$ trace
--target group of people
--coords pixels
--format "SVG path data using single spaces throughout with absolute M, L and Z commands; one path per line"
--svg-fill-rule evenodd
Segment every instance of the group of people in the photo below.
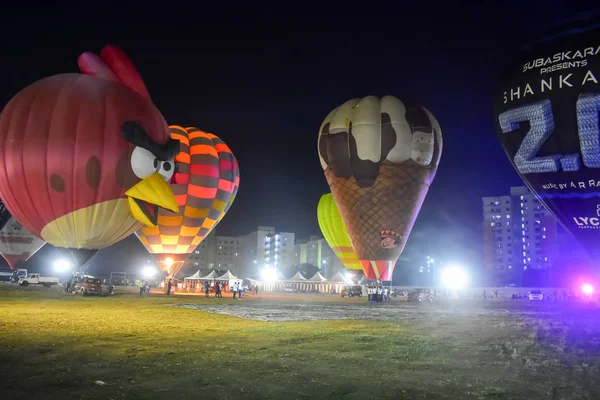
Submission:
M 151 294 L 150 293 L 150 286 L 149 282 L 148 282 L 144 280 L 144 281 L 139 282 L 138 284 L 140 292 L 140 296 L 147 295 Z
M 233 295 L 233 299 L 242 298 L 242 294 L 244 291 L 244 286 L 242 282 L 235 282 L 230 286 L 226 284 L 222 283 L 215 282 L 212 287 L 215 293 L 215 298 L 223 298 L 223 292 L 227 293 L 229 290 Z M 204 286 L 205 297 L 208 299 L 211 288 L 211 284 L 207 281 Z M 250 288 L 251 293 L 258 294 L 258 287 L 259 286 L 255 285 Z
M 389 301 L 391 292 L 389 288 L 380 284 L 378 285 L 374 285 L 367 287 L 368 300 L 370 303 L 387 302 Z

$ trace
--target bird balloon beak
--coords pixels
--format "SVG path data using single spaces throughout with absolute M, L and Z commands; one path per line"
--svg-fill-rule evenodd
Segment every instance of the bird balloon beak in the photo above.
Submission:
M 155 172 L 132 187 L 125 193 L 128 197 L 129 206 L 132 216 L 137 220 L 147 226 L 152 227 L 156 226 L 158 215 L 158 207 L 166 209 L 175 213 L 180 211 L 173 193 L 169 185 L 159 173 Z

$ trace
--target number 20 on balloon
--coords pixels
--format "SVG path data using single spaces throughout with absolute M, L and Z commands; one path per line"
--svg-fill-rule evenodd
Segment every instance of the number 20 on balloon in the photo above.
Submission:
M 530 123 L 530 128 L 522 142 L 514 158 L 515 165 L 520 174 L 539 173 L 566 171 L 579 171 L 582 162 L 587 168 L 600 168 L 600 128 L 599 124 L 600 102 L 600 93 L 587 93 L 579 95 L 576 105 L 578 132 L 581 151 L 581 158 L 579 154 L 553 155 L 537 157 L 537 154 L 545 142 L 552 134 L 554 130 L 554 122 L 551 101 L 547 99 L 534 103 L 522 106 L 506 111 L 499 115 L 499 121 L 502 132 L 505 134 L 519 129 L 519 123 L 527 121 Z

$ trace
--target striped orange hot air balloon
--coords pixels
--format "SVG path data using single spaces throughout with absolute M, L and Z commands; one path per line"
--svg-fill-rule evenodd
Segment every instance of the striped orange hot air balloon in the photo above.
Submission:
M 230 208 L 235 198 L 239 185 L 239 169 L 237 161 L 229 147 L 216 135 L 204 132 L 194 127 L 184 128 L 180 126 L 170 126 L 171 137 L 180 141 L 180 152 L 175 158 L 175 170 L 170 185 L 180 210 L 176 213 L 162 209 L 158 212 L 157 227 L 143 227 L 136 232 L 137 237 L 165 270 L 172 276 L 180 269 L 186 259 L 219 222 Z

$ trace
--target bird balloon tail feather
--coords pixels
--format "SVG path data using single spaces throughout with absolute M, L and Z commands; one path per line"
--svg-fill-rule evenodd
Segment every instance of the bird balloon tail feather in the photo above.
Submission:
M 79 56 L 78 61 L 79 68 L 83 74 L 94 76 L 116 82 L 120 83 L 146 98 L 150 100 L 150 96 L 145 84 L 136 68 L 131 60 L 122 50 L 115 46 L 108 45 L 104 47 L 99 56 L 91 52 L 86 52 Z
M 119 79 L 102 59 L 95 54 L 90 52 L 85 52 L 79 56 L 78 61 L 78 65 L 82 73 L 86 75 L 95 76 L 104 79 L 116 82 L 119 82 Z
M 118 78 L 121 83 L 133 90 L 145 98 L 150 99 L 150 96 L 146 86 L 138 71 L 133 63 L 123 50 L 115 46 L 107 45 L 101 52 L 100 57 Z

